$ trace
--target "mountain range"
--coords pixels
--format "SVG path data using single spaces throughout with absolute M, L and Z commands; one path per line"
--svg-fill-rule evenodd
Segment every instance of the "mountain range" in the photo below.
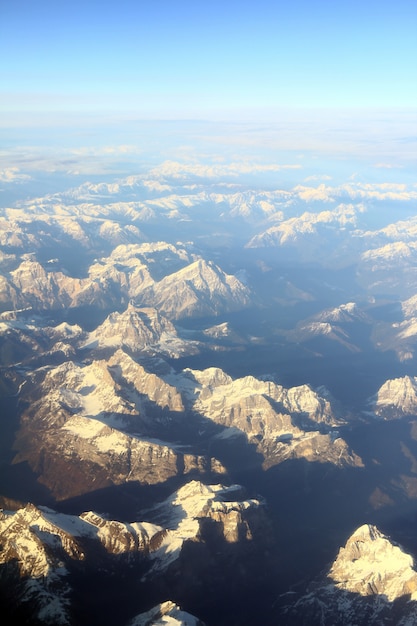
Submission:
M 219 167 L 209 168 L 166 162 L 125 178 L 88 181 L 42 197 L 26 197 L 0 208 L 0 447 L 1 451 L 0 588 L 5 623 L 131 626 L 169 623 L 252 626 L 256 624 L 412 624 L 417 614 L 416 535 L 417 469 L 416 286 L 416 217 L 402 208 L 415 199 L 415 190 L 386 183 L 300 184 L 250 187 L 243 167 L 235 165 L 222 180 Z

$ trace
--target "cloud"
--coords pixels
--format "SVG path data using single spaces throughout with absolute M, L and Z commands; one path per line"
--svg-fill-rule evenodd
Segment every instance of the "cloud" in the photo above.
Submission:
M 264 164 L 242 163 L 218 164 L 199 164 L 183 163 L 176 161 L 165 161 L 160 165 L 153 169 L 150 173 L 155 176 L 169 177 L 179 179 L 184 179 L 192 176 L 200 178 L 221 178 L 225 176 L 238 176 L 246 174 L 252 174 L 268 172 L 277 172 L 289 169 L 301 169 L 301 164 Z
M 15 182 L 18 175 L 21 180 L 29 180 L 19 173 L 21 169 L 37 172 L 61 172 L 73 176 L 83 175 L 118 174 L 126 170 L 121 164 L 126 161 L 135 161 L 142 152 L 139 147 L 126 144 L 117 144 L 95 147 L 88 147 L 60 148 L 52 146 L 18 146 L 7 151 L 0 151 L 0 182 Z
M 324 184 L 321 184 L 317 187 L 308 187 L 300 185 L 295 187 L 293 191 L 297 194 L 299 198 L 307 202 L 312 201 L 321 201 L 330 202 L 334 200 L 335 191 L 337 195 L 337 188 L 326 187 Z
M 417 199 L 417 192 L 409 189 L 406 184 L 400 183 L 358 183 L 352 182 L 333 187 L 327 186 L 323 183 L 315 187 L 300 185 L 293 188 L 293 192 L 302 200 L 306 202 L 317 201 L 329 202 L 348 197 L 349 199 L 354 200 L 400 201 L 405 202 Z
M 82 147 L 74 149 L 71 152 L 75 155 L 86 156 L 97 156 L 135 154 L 142 152 L 135 146 L 131 145 L 124 144 L 122 145 L 112 145 L 97 147 Z
M 324 181 L 328 181 L 332 180 L 332 177 L 329 175 L 324 174 L 322 175 L 313 175 L 309 176 L 304 179 L 304 182 Z
M 345 193 L 352 199 L 368 199 L 385 201 L 389 200 L 398 201 L 408 201 L 417 199 L 417 192 L 408 190 L 405 184 L 386 183 L 376 184 L 371 184 L 358 183 L 354 184 L 348 184 L 340 186 L 340 191 Z
M 31 180 L 31 176 L 24 174 L 20 173 L 19 168 L 15 167 L 11 167 L 0 170 L 0 182 L 5 183 L 9 183 L 22 182 L 26 181 Z
M 404 166 L 398 165 L 400 164 L 381 163 L 378 163 L 374 164 L 375 169 L 376 168 L 385 169 L 400 169 Z

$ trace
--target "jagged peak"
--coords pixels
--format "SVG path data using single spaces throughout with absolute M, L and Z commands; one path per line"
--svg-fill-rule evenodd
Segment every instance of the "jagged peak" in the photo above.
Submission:
M 370 524 L 364 524 L 355 531 L 348 539 L 344 547 L 340 549 L 337 557 L 329 573 L 329 577 L 335 582 L 338 588 L 365 596 L 374 595 L 385 596 L 391 602 L 402 596 L 411 594 L 417 597 L 417 573 L 414 568 L 413 558 L 394 543 L 375 526 Z

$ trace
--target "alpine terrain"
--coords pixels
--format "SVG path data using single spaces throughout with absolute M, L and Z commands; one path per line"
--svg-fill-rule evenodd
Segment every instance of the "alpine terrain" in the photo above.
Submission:
M 415 183 L 321 175 L 303 165 L 193 162 L 149 159 L 122 172 L 105 171 L 94 175 L 28 170 L 27 178 L 3 177 L 10 190 L 0 205 L 0 507 L 0 590 L 2 623 L 32 626 L 144 626 L 170 624 L 218 626 L 357 625 L 409 626 L 417 621 L 417 228 Z

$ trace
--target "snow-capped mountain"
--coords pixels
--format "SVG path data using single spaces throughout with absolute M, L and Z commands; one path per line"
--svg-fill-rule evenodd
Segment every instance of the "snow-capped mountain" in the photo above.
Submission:
M 359 284 L 366 287 L 367 292 L 376 295 L 389 294 L 399 299 L 406 299 L 415 295 L 416 287 L 415 266 L 417 258 L 417 242 L 405 240 L 390 242 L 376 249 L 372 248 L 364 251 L 359 259 L 357 274 Z
M 86 512 L 78 516 L 59 513 L 47 507 L 39 507 L 29 504 L 19 510 L 2 512 L 0 519 L 0 536 L 1 540 L 0 565 L 9 568 L 9 575 L 16 587 L 17 595 L 14 601 L 27 607 L 42 624 L 73 624 L 74 608 L 72 604 L 74 577 L 80 568 L 87 572 L 95 567 L 95 559 L 99 558 L 103 570 L 112 568 L 117 557 L 121 568 L 140 568 L 144 576 L 158 577 L 180 558 L 183 544 L 188 540 L 199 541 L 200 525 L 208 518 L 219 530 L 219 539 L 234 543 L 253 540 L 249 510 L 256 511 L 264 506 L 257 500 L 235 500 L 243 494 L 241 486 L 204 485 L 193 480 L 149 512 L 149 517 L 157 517 L 163 521 L 163 526 L 148 521 L 124 523 L 106 518 L 92 511 Z M 188 616 L 171 603 L 140 617 L 136 617 L 132 623 L 154 623 L 145 620 L 156 619 L 157 615 L 179 620 Z M 117 598 L 117 585 L 114 593 Z
M 407 626 L 415 622 L 416 578 L 413 561 L 374 526 L 361 526 L 339 552 L 341 529 L 355 528 L 363 518 L 396 531 L 413 548 L 417 455 L 413 419 L 417 413 L 415 356 L 417 309 L 415 183 L 363 181 L 359 173 L 344 181 L 305 168 L 306 159 L 291 165 L 240 160 L 227 164 L 225 154 L 209 163 L 190 156 L 188 160 L 132 164 L 129 176 L 95 175 L 93 181 L 72 172 L 66 190 L 62 169 L 45 197 L 30 196 L 30 172 L 0 171 L 2 186 L 18 185 L 0 208 L 0 500 L 4 507 L 0 521 L 0 599 L 10 600 L 6 624 L 94 626 L 198 622 L 197 615 L 209 626 L 276 624 L 389 624 Z M 46 186 L 32 171 L 38 190 Z M 375 164 L 373 178 L 382 172 Z
M 363 312 L 357 304 L 353 302 L 349 302 L 338 306 L 327 309 L 315 315 L 313 318 L 319 322 L 338 323 L 351 323 L 359 321 L 361 322 L 370 323 L 371 320 L 367 314 Z
M 220 440 L 227 440 L 234 437 L 244 437 L 256 446 L 265 459 L 265 466 L 270 466 L 289 458 L 305 458 L 311 461 L 327 462 L 344 465 L 360 465 L 360 459 L 349 450 L 336 428 L 345 422 L 332 406 L 331 401 L 322 391 L 322 396 L 307 385 L 287 389 L 270 381 L 262 381 L 250 376 L 234 380 L 219 368 L 209 368 L 203 371 L 185 370 L 185 378 L 177 378 L 177 384 L 185 396 L 191 398 L 193 411 L 224 428 L 214 437 Z M 207 423 L 203 428 L 209 430 Z
M 252 304 L 250 291 L 239 279 L 222 271 L 220 267 L 201 258 L 184 264 L 184 257 L 189 260 L 185 251 L 166 245 L 145 245 L 139 246 L 118 246 L 109 257 L 95 261 L 88 269 L 88 276 L 84 278 L 72 277 L 63 272 L 46 269 L 37 260 L 25 259 L 3 279 L 0 291 L 1 304 L 4 310 L 29 307 L 40 310 L 95 306 L 105 309 L 116 307 L 131 300 L 142 307 L 154 307 L 170 319 L 178 319 L 183 317 L 217 315 L 221 313 L 243 309 Z M 164 264 L 171 269 L 166 276 L 163 272 Z M 181 268 L 172 273 L 172 268 L 175 264 Z M 161 278 L 156 281 L 152 278 L 152 273 Z
M 53 368 L 42 368 L 34 372 L 23 387 L 22 395 L 28 403 L 28 408 L 23 411 L 20 430 L 16 440 L 17 462 L 27 461 L 56 497 L 63 498 L 87 492 L 91 489 L 135 481 L 145 484 L 158 484 L 170 478 L 191 473 L 225 472 L 218 461 L 191 452 L 177 443 L 161 440 L 164 431 L 171 436 L 172 423 L 182 404 L 175 390 L 163 383 L 159 384 L 157 377 L 146 376 L 143 369 L 134 365 L 123 351 L 118 351 L 110 361 L 94 361 L 89 364 L 80 364 L 69 361 Z
M 297 327 L 297 328 L 290 331 L 283 332 L 283 334 L 287 340 L 294 342 L 301 343 L 309 342 L 315 340 L 329 340 L 341 346 L 351 352 L 356 352 L 361 349 L 352 342 L 348 332 L 343 328 L 338 325 L 322 321 L 301 322 Z
M 374 526 L 366 524 L 356 530 L 349 538 L 344 547 L 340 549 L 338 555 L 329 572 L 329 578 L 334 581 L 336 588 L 347 591 L 356 593 L 362 596 L 384 595 L 390 603 L 403 596 L 410 596 L 411 600 L 417 600 L 417 573 L 414 567 L 413 558 L 399 547 L 394 544 Z
M 139 308 L 130 303 L 125 311 L 121 313 L 115 312 L 110 314 L 102 324 L 89 334 L 82 347 L 90 349 L 118 347 L 124 347 L 133 353 L 159 353 L 176 357 L 198 352 L 198 343 L 191 340 L 186 341 L 180 338 L 174 325 L 162 314 L 156 309 L 151 307 Z
M 396 316 L 395 321 L 380 321 L 376 326 L 373 333 L 373 340 L 378 349 L 384 351 L 391 350 L 395 352 L 400 362 L 404 362 L 412 360 L 415 354 L 417 339 L 417 296 L 412 297 L 398 302 L 395 310 Z
M 405 626 L 414 623 L 417 618 L 417 574 L 412 556 L 405 552 L 374 525 L 365 524 L 355 531 L 340 550 L 327 575 L 327 580 L 318 581 L 310 587 L 309 592 L 286 608 L 286 623 L 295 624 L 319 623 L 324 626 L 354 624 L 358 626 L 388 624 Z
M 187 612 L 182 610 L 178 605 L 171 601 L 166 601 L 137 616 L 126 625 L 129 626 L 163 626 L 170 623 L 173 626 L 204 626 L 204 623 L 196 617 Z
M 324 310 L 300 322 L 292 330 L 281 330 L 279 334 L 283 336 L 290 342 L 303 343 L 314 341 L 316 346 L 319 340 L 321 346 L 325 346 L 322 340 L 330 341 L 334 344 L 337 344 L 349 352 L 360 352 L 362 348 L 355 335 L 355 331 L 359 328 L 369 328 L 372 322 L 371 318 L 355 303 L 351 302 Z M 363 337 L 361 334 L 360 339 L 363 343 Z
M 84 493 L 94 484 L 96 488 L 136 481 L 142 484 L 159 484 L 173 477 L 226 472 L 224 466 L 217 460 L 198 451 L 216 441 L 232 441 L 237 435 L 256 445 L 268 466 L 290 458 L 301 458 L 340 465 L 358 465 L 361 461 L 348 447 L 335 428 L 345 422 L 332 406 L 328 396 L 305 385 L 288 389 L 276 384 L 250 377 L 234 380 L 220 369 L 192 370 L 176 373 L 168 369 L 161 375 L 148 371 L 119 348 L 109 357 L 87 363 L 67 361 L 57 366 L 43 366 L 31 373 L 21 385 L 20 395 L 23 403 L 20 428 L 15 445 L 17 451 L 16 462 L 27 461 L 42 482 L 58 497 L 62 498 Z M 182 446 L 177 440 L 186 427 L 188 446 Z M 64 471 L 65 466 L 71 467 L 71 475 Z
M 371 409 L 378 415 L 387 419 L 393 419 L 405 416 L 412 416 L 417 415 L 417 377 L 405 376 L 404 377 L 388 380 L 382 385 L 374 397 L 370 402 Z
M 249 289 L 234 276 L 225 274 L 220 268 L 213 263 L 200 259 L 175 273 L 165 277 L 160 281 L 147 289 L 140 295 L 139 299 L 142 303 L 146 302 L 155 307 L 171 319 L 180 319 L 186 317 L 197 317 L 213 315 L 246 308 L 252 303 Z
M 349 262 L 347 248 L 351 254 L 352 249 L 357 247 L 359 240 L 356 236 L 357 216 L 360 211 L 352 204 L 337 206 L 331 209 L 315 213 L 307 211 L 296 217 L 290 217 L 272 225 L 262 232 L 255 235 L 247 244 L 247 248 L 282 248 L 306 262 L 310 261 L 319 262 L 326 266 L 330 263 L 342 266 Z
M 152 554 L 151 558 L 154 562 L 149 574 L 153 576 L 159 569 L 164 569 L 178 557 L 182 546 L 186 540 L 197 537 L 201 526 L 207 518 L 215 521 L 221 529 L 223 539 L 229 544 L 252 539 L 250 524 L 246 516 L 248 510 L 255 510 L 264 505 L 258 499 L 242 500 L 238 499 L 242 494 L 242 488 L 238 484 L 227 487 L 220 485 L 204 485 L 198 481 L 191 481 L 166 500 L 146 512 L 150 520 L 168 529 L 166 536 L 159 549 Z

